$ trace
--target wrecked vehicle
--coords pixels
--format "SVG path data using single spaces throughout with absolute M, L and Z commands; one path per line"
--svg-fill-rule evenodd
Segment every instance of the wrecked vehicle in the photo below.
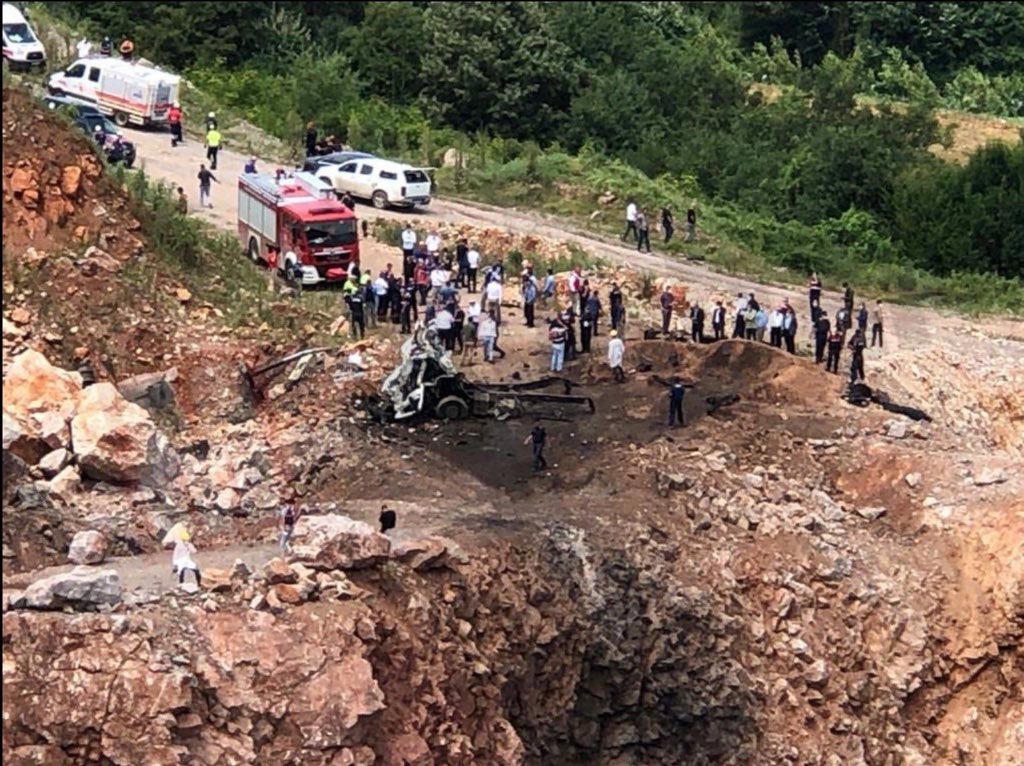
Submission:
M 400 421 L 420 416 L 451 420 L 466 418 L 470 416 L 515 417 L 523 414 L 525 405 L 532 403 L 549 403 L 587 406 L 590 412 L 596 411 L 592 398 L 570 394 L 573 383 L 563 378 L 550 377 L 531 382 L 508 384 L 470 382 L 457 369 L 444 349 L 436 330 L 418 324 L 413 334 L 401 347 L 401 362 L 383 382 L 381 388 L 382 401 L 377 413 L 382 419 Z M 537 391 L 558 384 L 563 385 L 565 394 L 550 394 Z

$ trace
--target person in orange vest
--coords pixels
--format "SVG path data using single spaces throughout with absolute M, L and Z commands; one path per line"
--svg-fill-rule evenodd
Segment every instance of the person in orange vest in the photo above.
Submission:
M 182 122 L 183 113 L 178 102 L 174 102 L 168 112 L 168 122 L 171 130 L 172 136 L 171 144 L 172 148 L 176 147 L 179 143 L 183 143 Z

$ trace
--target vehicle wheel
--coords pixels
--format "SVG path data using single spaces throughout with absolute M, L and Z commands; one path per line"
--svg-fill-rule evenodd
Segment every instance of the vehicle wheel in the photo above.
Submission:
M 248 254 L 251 260 L 257 265 L 261 265 L 263 260 L 260 253 L 259 243 L 255 237 L 251 237 L 248 246 Z
M 371 200 L 374 207 L 378 209 L 386 209 L 388 202 L 387 194 L 382 190 L 378 190 L 373 193 Z
M 128 126 L 129 122 L 129 117 L 127 113 L 120 111 L 115 111 L 113 115 L 113 120 L 115 124 L 119 127 L 124 127 Z
M 460 420 L 466 418 L 469 414 L 469 408 L 467 403 L 462 398 L 453 395 L 443 399 L 435 406 L 435 413 L 438 418 L 444 420 Z

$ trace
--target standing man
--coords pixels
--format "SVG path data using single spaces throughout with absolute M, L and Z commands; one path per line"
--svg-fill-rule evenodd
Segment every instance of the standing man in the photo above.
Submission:
M 299 515 L 297 509 L 291 504 L 287 504 L 280 510 L 281 530 L 279 538 L 279 546 L 284 553 L 291 553 L 290 541 L 294 531 L 294 527 Z
M 485 310 L 494 316 L 495 321 L 497 325 L 501 325 L 501 313 L 502 285 L 501 281 L 497 279 L 493 279 L 486 285 L 485 292 L 486 301 L 485 306 Z
M 704 309 L 700 307 L 698 302 L 695 302 L 690 311 L 691 327 L 691 338 L 694 343 L 702 343 L 705 318 L 705 313 Z
M 675 426 L 677 419 L 680 426 L 685 426 L 685 418 L 682 407 L 685 393 L 684 384 L 677 380 L 672 385 L 669 392 L 669 403 L 670 407 L 669 422 L 669 427 Z
M 543 454 L 543 452 L 547 437 L 545 429 L 541 426 L 541 422 L 538 417 L 531 432 L 524 441 L 524 444 L 532 444 L 533 465 L 532 470 L 536 473 L 547 468 L 547 464 Z
M 197 177 L 199 181 L 199 190 L 200 206 L 205 207 L 212 208 L 211 195 L 211 181 L 220 183 L 209 169 L 202 163 Z
M 554 297 L 556 288 L 556 282 L 553 269 L 549 268 L 546 275 L 542 294 L 542 298 L 544 306 L 547 307 L 551 299 Z
M 426 300 L 430 285 L 430 271 L 428 267 L 426 259 L 422 259 L 417 262 L 414 272 L 414 282 L 416 290 L 419 296 L 419 306 L 426 306 Z
M 735 317 L 735 323 L 732 338 L 737 338 L 742 339 L 746 336 L 745 318 L 745 314 L 748 302 L 746 297 L 742 293 L 738 293 L 737 298 L 734 305 L 736 314 Z
M 365 336 L 365 322 L 363 292 L 358 285 L 354 285 L 355 289 L 346 293 L 345 300 L 349 310 L 351 326 L 350 330 L 353 340 L 362 340 Z
M 759 307 L 755 316 L 755 336 L 758 342 L 763 343 L 766 329 L 769 323 L 768 314 L 763 307 Z
M 308 158 L 317 154 L 317 144 L 318 134 L 314 122 L 311 121 L 307 123 L 305 137 L 305 147 L 306 155 Z
M 188 211 L 188 199 L 183 188 L 179 186 L 177 189 L 176 205 L 179 212 L 183 215 L 187 215 Z
M 453 335 L 454 319 L 453 313 L 449 311 L 447 306 L 442 306 L 437 312 L 434 319 L 434 326 L 446 351 L 450 352 L 454 351 L 454 339 Z
M 869 314 L 865 303 L 861 302 L 857 315 L 857 321 L 858 329 L 866 338 Z
M 873 314 L 872 320 L 872 332 L 871 347 L 874 348 L 876 339 L 880 348 L 883 348 L 883 314 L 882 303 L 879 299 L 876 304 Z
M 474 244 L 467 252 L 468 280 L 467 289 L 471 292 L 477 292 L 477 277 L 480 259 L 480 253 Z
M 183 113 L 178 102 L 175 101 L 168 112 L 168 121 L 172 136 L 171 145 L 174 149 L 179 143 L 183 143 L 182 122 Z
M 494 354 L 497 338 L 497 325 L 494 315 L 489 310 L 486 314 L 482 314 L 478 326 L 478 336 L 483 346 L 484 352 L 484 360 L 490 363 L 494 362 Z
M 712 316 L 712 324 L 714 335 L 714 339 L 717 341 L 725 338 L 726 312 L 721 301 L 717 301 Z
M 565 326 L 560 318 L 556 318 L 550 325 L 549 334 L 549 338 L 551 345 L 551 355 L 550 368 L 552 372 L 561 372 L 564 366 L 567 335 L 567 331 Z
M 623 294 L 617 283 L 613 283 L 612 289 L 609 295 L 611 318 L 611 324 L 612 330 L 618 330 L 623 323 L 625 314 Z
M 769 320 L 769 327 L 770 345 L 777 348 L 782 348 L 783 313 L 778 307 L 771 312 Z
M 798 327 L 796 312 L 790 308 L 783 312 L 783 324 L 782 331 L 788 353 L 795 354 L 795 340 Z
M 844 294 L 844 307 L 846 310 L 849 317 L 852 318 L 854 309 L 854 291 L 851 285 L 846 282 L 843 282 Z
M 430 231 L 426 239 L 426 246 L 428 254 L 432 256 L 436 259 L 441 248 L 442 243 L 442 239 L 436 229 Z
M 637 213 L 635 225 L 639 233 L 637 247 L 637 251 L 640 252 L 646 247 L 646 252 L 650 253 L 651 249 L 649 235 L 649 223 L 644 212 L 642 210 Z
M 838 369 L 843 341 L 843 334 L 837 326 L 828 336 L 828 354 L 826 364 L 826 370 L 838 375 Z
M 210 128 L 206 135 L 207 158 L 210 162 L 210 170 L 217 170 L 217 158 L 222 138 L 220 132 L 214 124 L 214 127 Z
M 581 298 L 583 287 L 583 280 L 580 266 L 576 266 L 570 274 L 568 281 L 571 305 L 574 311 L 582 313 L 582 302 Z
M 599 318 L 603 313 L 598 291 L 595 288 L 588 296 L 583 309 L 584 316 L 590 321 L 593 337 L 598 337 L 598 324 Z
M 401 243 L 403 254 L 403 278 L 408 281 L 413 278 L 415 267 L 415 248 L 417 241 L 417 235 L 411 224 L 407 223 L 401 233 Z
M 695 208 L 689 208 L 687 212 L 687 233 L 685 241 L 689 243 L 695 241 L 695 234 L 697 218 Z
M 859 328 L 854 334 L 849 344 L 852 354 L 850 373 L 850 381 L 851 385 L 857 382 L 858 380 L 863 381 L 866 379 L 864 369 L 864 351 L 866 347 L 866 339 L 864 334 Z
M 465 238 L 460 238 L 456 247 L 456 261 L 458 268 L 457 285 L 462 288 L 466 288 L 468 281 L 469 262 L 468 257 L 469 248 Z
M 815 363 L 820 364 L 824 359 L 825 351 L 830 333 L 830 322 L 826 311 L 821 311 L 818 320 L 815 324 L 814 328 L 815 336 Z
M 535 319 L 535 305 L 538 293 L 536 281 L 531 275 L 525 278 L 523 286 L 523 304 L 526 327 L 533 328 Z
M 580 316 L 581 344 L 581 353 L 585 353 L 589 354 L 591 351 L 592 325 L 588 315 L 585 313 Z
M 667 336 L 669 334 L 674 304 L 674 297 L 666 284 L 660 297 L 660 302 L 662 314 L 662 334 Z
M 668 207 L 663 207 L 661 213 L 662 228 L 665 236 L 664 241 L 667 245 L 672 238 L 674 231 L 674 218 L 671 211 Z
M 634 237 L 634 241 L 638 241 L 639 237 L 637 226 L 637 207 L 634 201 L 630 200 L 627 205 L 626 212 L 626 228 L 621 238 L 624 242 L 631 231 Z
M 815 305 L 820 305 L 820 301 L 822 289 L 822 283 L 815 270 L 810 276 L 808 283 L 808 293 L 809 301 L 812 311 Z
M 415 291 L 413 286 L 407 282 L 401 294 L 400 313 L 400 334 L 410 334 L 413 321 L 418 320 L 418 314 Z
M 613 329 L 610 333 L 610 339 L 608 347 L 608 363 L 611 368 L 616 382 L 621 383 L 625 382 L 625 377 L 623 369 L 624 351 L 624 343 L 617 331 Z

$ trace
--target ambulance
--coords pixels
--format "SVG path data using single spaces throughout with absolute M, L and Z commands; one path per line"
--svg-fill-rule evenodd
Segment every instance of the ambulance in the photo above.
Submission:
M 109 57 L 93 56 L 76 60 L 65 71 L 54 73 L 48 81 L 48 90 L 53 95 L 66 95 L 92 103 L 119 126 L 161 124 L 166 123 L 169 109 L 179 98 L 180 77 L 154 67 L 131 61 Z
M 3 3 L 2 16 L 3 57 L 7 66 L 13 69 L 30 69 L 34 67 L 44 67 L 46 58 L 45 49 L 23 14 L 16 6 L 10 3 Z

